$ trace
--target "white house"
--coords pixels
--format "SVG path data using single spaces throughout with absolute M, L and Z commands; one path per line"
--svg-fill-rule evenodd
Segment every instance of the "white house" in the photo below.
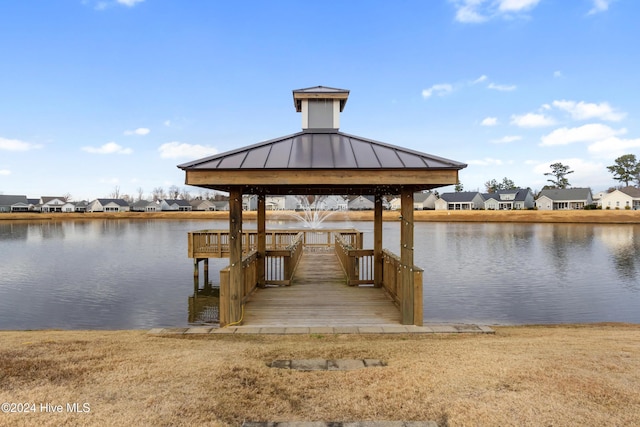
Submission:
M 414 193 L 414 210 L 431 210 L 435 209 L 435 202 L 439 199 L 434 192 L 428 191 L 430 192 L 424 192 Z
M 589 188 L 572 188 L 568 189 L 548 189 L 542 190 L 535 203 L 537 209 L 542 210 L 561 210 L 584 209 L 584 207 L 593 204 L 593 197 Z
M 435 210 L 465 210 L 484 209 L 484 200 L 482 195 L 478 192 L 453 192 L 451 193 L 445 193 L 441 194 L 439 199 L 435 203 Z
M 179 199 L 163 199 L 160 203 L 160 211 L 192 211 L 192 206 L 188 201 Z
M 125 200 L 121 199 L 94 199 L 87 207 L 87 212 L 126 212 L 130 211 L 130 206 Z
M 375 206 L 375 200 L 374 196 L 365 196 L 361 195 L 351 199 L 348 203 L 348 210 L 373 210 Z
M 195 199 L 190 201 L 190 205 L 192 206 L 192 210 L 197 211 L 214 211 L 217 209 L 216 208 L 213 202 L 209 200 L 205 199 Z
M 315 210 L 326 211 L 346 211 L 348 208 L 348 200 L 342 196 L 338 195 L 330 195 L 326 196 L 317 197 L 312 204 L 311 208 Z
M 494 193 L 489 193 L 483 194 L 484 204 L 484 209 L 489 210 L 502 210 L 525 209 L 529 209 L 534 207 L 534 198 L 530 189 L 519 189 L 501 190 Z
M 602 209 L 631 209 L 636 210 L 640 209 L 640 189 L 633 187 L 626 187 L 619 190 L 614 190 L 613 192 L 604 194 L 601 198 L 600 202 Z
M 267 196 L 265 199 L 265 206 L 266 210 L 294 210 L 300 207 L 300 200 L 295 196 L 289 195 L 284 196 Z
M 57 197 L 43 196 L 40 200 L 40 208 L 42 212 L 63 212 L 63 207 L 66 203 L 63 197 Z
M 131 210 L 138 212 L 155 212 L 160 211 L 160 207 L 159 203 L 153 201 L 143 200 L 139 200 L 131 205 Z

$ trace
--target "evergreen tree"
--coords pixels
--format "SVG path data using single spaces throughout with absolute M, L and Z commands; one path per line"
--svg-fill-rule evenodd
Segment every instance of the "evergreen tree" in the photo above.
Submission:
M 607 168 L 614 176 L 615 180 L 625 183 L 625 186 L 629 186 L 629 182 L 636 180 L 638 180 L 640 173 L 640 162 L 638 162 L 634 154 L 625 154 L 615 159 L 615 164 L 607 167 Z
M 551 163 L 550 167 L 553 171 L 543 174 L 546 176 L 552 176 L 556 179 L 548 179 L 547 181 L 551 183 L 554 187 L 560 189 L 564 189 L 570 186 L 570 184 L 566 176 L 567 175 L 575 171 L 569 170 L 570 167 L 559 162 L 556 163 L 552 164 Z

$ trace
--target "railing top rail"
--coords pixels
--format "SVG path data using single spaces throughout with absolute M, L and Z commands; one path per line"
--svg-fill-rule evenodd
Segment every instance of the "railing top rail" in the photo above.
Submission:
M 295 229 L 274 229 L 266 230 L 267 234 L 273 233 L 290 234 L 296 234 L 302 232 L 335 233 L 360 233 L 360 231 L 354 228 L 340 229 L 339 228 L 333 229 L 325 228 L 317 229 L 297 228 Z M 189 234 L 204 233 L 227 233 L 230 231 L 227 229 L 203 229 L 199 230 L 188 231 Z M 243 234 L 247 233 L 252 234 L 257 233 L 257 230 L 251 229 L 244 229 Z

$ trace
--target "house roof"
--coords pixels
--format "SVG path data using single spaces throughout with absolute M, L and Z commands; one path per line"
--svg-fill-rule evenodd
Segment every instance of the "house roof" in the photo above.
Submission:
M 561 201 L 588 200 L 591 196 L 591 190 L 588 188 L 572 188 L 568 189 L 545 189 L 541 191 L 538 198 L 545 196 L 550 199 L 556 201 Z
M 422 203 L 430 197 L 433 193 L 431 192 L 419 192 L 414 194 L 414 203 Z
M 28 204 L 28 200 L 26 196 L 22 195 L 0 195 L 0 205 L 7 206 L 9 206 L 14 205 L 19 203 Z
M 439 197 L 447 202 L 469 202 L 473 201 L 473 199 L 479 195 L 482 196 L 479 192 L 452 192 L 448 193 L 442 193 Z
M 64 202 L 64 197 L 60 196 L 41 196 L 42 204 L 46 204 L 56 199 Z
M 191 205 L 187 200 L 181 199 L 164 199 L 164 203 L 165 202 L 170 205 L 176 205 L 186 207 L 190 207 Z
M 503 201 L 499 196 L 509 194 L 515 194 L 514 199 L 510 200 L 503 200 L 506 201 L 525 201 L 526 197 L 530 190 L 528 189 L 516 188 L 518 189 L 500 190 L 493 193 L 481 193 L 485 201 L 492 199 Z
M 640 189 L 635 187 L 629 186 L 624 188 L 620 189 L 621 192 L 633 198 L 640 198 Z
M 112 203 L 116 204 L 116 205 L 124 207 L 129 206 L 129 203 L 122 199 L 114 199 L 100 198 L 98 199 L 97 199 L 100 204 L 104 206 L 104 205 Z

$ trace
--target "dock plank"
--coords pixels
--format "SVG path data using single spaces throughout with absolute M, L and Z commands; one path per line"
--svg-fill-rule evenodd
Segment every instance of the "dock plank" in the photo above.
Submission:
M 243 325 L 259 327 L 275 326 L 292 327 L 399 325 L 401 320 L 400 312 L 388 295 L 381 288 L 365 287 L 347 287 L 345 275 L 334 252 L 305 252 L 300 261 L 291 286 L 259 289 L 252 295 L 246 305 Z

